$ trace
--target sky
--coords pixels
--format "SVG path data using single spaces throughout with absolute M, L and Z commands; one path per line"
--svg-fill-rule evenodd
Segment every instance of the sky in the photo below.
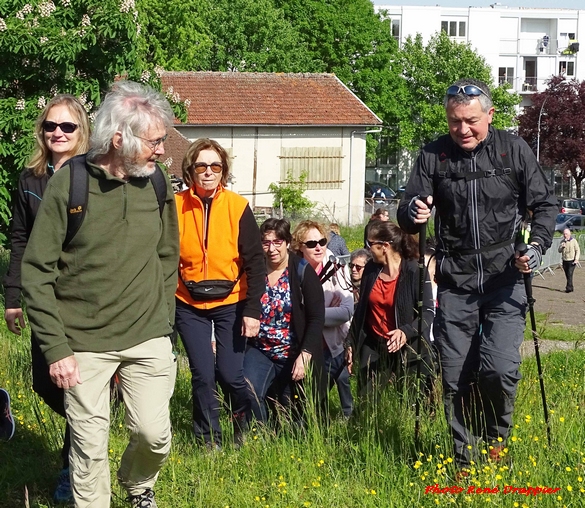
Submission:
M 393 5 L 418 6 L 439 5 L 443 7 L 487 7 L 496 2 L 496 0 L 373 0 L 374 5 Z M 549 8 L 557 9 L 559 8 L 576 9 L 581 9 L 585 10 L 585 0 L 498 0 L 502 7 L 514 7 Z

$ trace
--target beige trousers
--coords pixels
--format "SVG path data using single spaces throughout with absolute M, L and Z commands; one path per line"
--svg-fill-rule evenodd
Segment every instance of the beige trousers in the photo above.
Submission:
M 82 383 L 65 391 L 65 407 L 71 431 L 70 470 L 72 488 L 76 507 L 109 508 L 111 496 L 108 444 L 110 421 L 110 379 L 117 372 L 125 408 L 125 422 L 131 434 L 129 443 L 122 457 L 117 475 L 118 480 L 130 495 L 136 495 L 153 486 L 160 470 L 169 454 L 171 443 L 171 431 L 169 413 L 169 401 L 173 392 L 176 376 L 176 360 L 169 337 L 159 337 L 125 350 L 100 353 L 86 352 L 74 353 L 79 366 Z

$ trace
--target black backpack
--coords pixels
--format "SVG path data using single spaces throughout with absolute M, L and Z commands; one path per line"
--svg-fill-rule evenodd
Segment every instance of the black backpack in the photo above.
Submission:
M 89 179 L 87 168 L 86 154 L 76 156 L 69 160 L 68 164 L 70 168 L 70 181 L 69 196 L 67 212 L 67 233 L 62 248 L 65 249 L 77 233 L 83 223 L 88 203 Z M 159 210 L 161 217 L 163 212 L 165 204 L 167 189 L 167 179 L 161 167 L 157 164 L 154 172 L 149 177 L 153 186 L 159 206 Z

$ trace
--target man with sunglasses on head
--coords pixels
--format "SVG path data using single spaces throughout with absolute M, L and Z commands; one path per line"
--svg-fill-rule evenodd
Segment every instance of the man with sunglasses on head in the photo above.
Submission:
M 64 390 L 66 417 L 71 428 L 70 475 L 75 507 L 109 508 L 111 499 L 108 447 L 110 412 L 110 379 L 116 373 L 125 404 L 130 441 L 120 461 L 117 477 L 133 507 L 156 507 L 153 486 L 170 451 L 171 437 L 169 406 L 176 375 L 176 360 L 170 338 L 175 316 L 175 294 L 179 253 L 177 214 L 170 180 L 159 174 L 166 194 L 158 195 L 150 176 L 161 170 L 156 161 L 163 153 L 167 130 L 172 127 L 174 116 L 169 104 L 162 94 L 137 83 L 120 81 L 115 84 L 97 112 L 88 155 L 82 156 L 82 165 L 69 161 L 50 179 L 22 262 L 22 280 L 31 326 L 48 365 L 51 381 Z M 77 171 L 87 172 L 87 207 L 84 220 L 73 238 L 67 242 L 70 187 Z
M 538 268 L 543 253 L 550 247 L 557 211 L 556 200 L 549 184 L 532 151 L 523 139 L 491 126 L 495 109 L 488 85 L 476 79 L 462 79 L 447 89 L 444 101 L 449 133 L 424 147 L 415 163 L 398 210 L 398 223 L 408 232 L 415 233 L 427 225 L 433 205 L 436 210 L 435 231 L 438 242 L 436 252 L 436 278 L 438 285 L 438 307 L 434 325 L 435 341 L 439 349 L 443 380 L 445 412 L 453 440 L 458 479 L 468 476 L 471 462 L 481 456 L 481 449 L 488 449 L 487 459 L 495 463 L 502 460 L 511 425 L 516 391 L 519 380 L 520 348 L 525 326 L 526 298 L 523 274 Z M 532 229 L 527 252 L 522 254 L 515 249 L 527 209 L 533 213 Z

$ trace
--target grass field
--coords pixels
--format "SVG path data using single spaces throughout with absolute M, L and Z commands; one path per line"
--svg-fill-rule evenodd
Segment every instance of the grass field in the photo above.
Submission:
M 342 419 L 337 396 L 333 395 L 330 402 L 330 419 L 321 425 L 312 416 L 302 432 L 285 423 L 279 432 L 254 426 L 242 448 L 236 451 L 228 443 L 221 452 L 203 452 L 192 441 L 189 373 L 183 355 L 171 408 L 173 428 L 173 446 L 170 458 L 164 467 L 155 488 L 159 507 L 251 508 L 352 507 L 432 507 L 436 506 L 505 507 L 585 507 L 585 352 L 576 350 L 543 356 L 544 377 L 550 412 L 552 447 L 548 447 L 535 361 L 531 358 L 523 363 L 515 415 L 515 424 L 503 464 L 494 464 L 480 458 L 474 465 L 471 478 L 455 487 L 450 441 L 441 408 L 433 415 L 429 407 L 423 406 L 420 447 L 415 450 L 413 400 L 388 386 L 376 407 L 362 405 L 357 415 L 348 422 Z M 60 463 L 59 456 L 64 422 L 46 407 L 31 390 L 29 342 L 28 328 L 22 338 L 9 334 L 2 319 L 0 326 L 0 386 L 10 390 L 17 429 L 14 439 L 6 443 L 0 441 L 0 507 L 49 507 Z M 109 451 L 114 507 L 128 506 L 123 500 L 124 494 L 115 482 L 115 473 L 127 440 L 122 407 L 113 408 Z M 550 339 L 578 342 L 583 339 L 583 330 L 566 328 L 549 332 L 546 316 L 538 315 L 540 333 Z M 230 433 L 228 419 L 221 420 L 226 434 Z M 488 449 L 476 450 L 480 457 L 486 457 Z M 547 489 L 534 496 L 537 487 Z

